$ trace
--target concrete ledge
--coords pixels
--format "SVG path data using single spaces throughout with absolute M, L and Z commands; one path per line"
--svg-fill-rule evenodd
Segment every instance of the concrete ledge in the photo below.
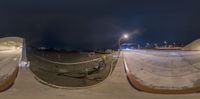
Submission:
M 151 93 L 162 94 L 184 94 L 195 93 L 200 92 L 200 86 L 192 88 L 187 88 L 179 90 L 173 89 L 175 90 L 167 89 L 160 89 L 152 88 L 148 86 L 146 86 L 140 83 L 137 79 L 131 72 L 131 71 L 127 65 L 126 61 L 125 60 L 124 58 L 124 66 L 127 77 L 127 80 L 128 78 L 130 84 L 136 89 L 140 91 Z
M 2 92 L 8 89 L 13 85 L 16 78 L 18 74 L 19 68 L 20 67 L 16 67 L 16 68 L 13 73 L 13 74 L 7 77 L 7 79 L 6 79 L 1 83 L 0 84 L 0 92 Z

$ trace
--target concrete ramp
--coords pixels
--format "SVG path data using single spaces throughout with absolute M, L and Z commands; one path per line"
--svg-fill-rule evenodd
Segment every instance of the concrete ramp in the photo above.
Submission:
M 171 50 L 167 51 L 151 50 L 133 50 L 131 51 L 125 51 L 124 54 L 125 60 L 124 60 L 126 64 L 128 69 L 127 70 L 129 77 L 130 75 L 129 80 L 131 80 L 133 86 L 140 90 L 153 93 L 164 93 L 169 94 L 188 93 L 192 93 L 200 91 L 200 51 L 183 51 Z
M 196 51 L 200 51 L 200 39 L 198 39 L 194 41 L 182 48 L 183 50 Z
M 0 38 L 0 91 L 3 91 L 9 88 L 14 82 L 18 72 L 18 65 L 20 60 L 21 52 L 22 51 L 21 48 L 23 40 L 22 38 L 16 37 L 6 37 L 4 38 Z

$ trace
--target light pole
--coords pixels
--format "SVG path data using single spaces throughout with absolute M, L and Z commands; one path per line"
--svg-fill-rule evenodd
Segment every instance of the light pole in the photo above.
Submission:
M 167 41 L 164 41 L 165 47 L 167 47 Z
M 124 34 L 124 35 L 120 37 L 118 41 L 119 51 L 121 51 L 121 40 L 126 39 L 130 38 L 129 37 L 129 35 L 128 34 Z

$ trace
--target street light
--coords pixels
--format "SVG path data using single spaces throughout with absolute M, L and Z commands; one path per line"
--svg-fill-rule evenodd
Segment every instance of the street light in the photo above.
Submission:
M 121 40 L 126 39 L 130 38 L 129 37 L 129 35 L 127 34 L 122 34 L 124 35 L 120 37 L 118 41 L 119 48 L 119 52 L 121 49 Z
M 124 34 L 123 37 L 124 38 L 126 39 L 130 36 L 128 34 Z

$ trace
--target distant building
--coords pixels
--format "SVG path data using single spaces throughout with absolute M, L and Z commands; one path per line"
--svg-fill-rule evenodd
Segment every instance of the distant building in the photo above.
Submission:
M 124 49 L 140 49 L 140 45 L 139 44 L 129 43 L 123 43 L 122 45 L 121 43 L 121 48 Z
M 49 48 L 43 47 L 39 47 L 36 49 L 41 50 L 47 50 Z
M 112 53 L 114 51 L 112 49 L 109 49 L 105 50 L 105 53 Z

